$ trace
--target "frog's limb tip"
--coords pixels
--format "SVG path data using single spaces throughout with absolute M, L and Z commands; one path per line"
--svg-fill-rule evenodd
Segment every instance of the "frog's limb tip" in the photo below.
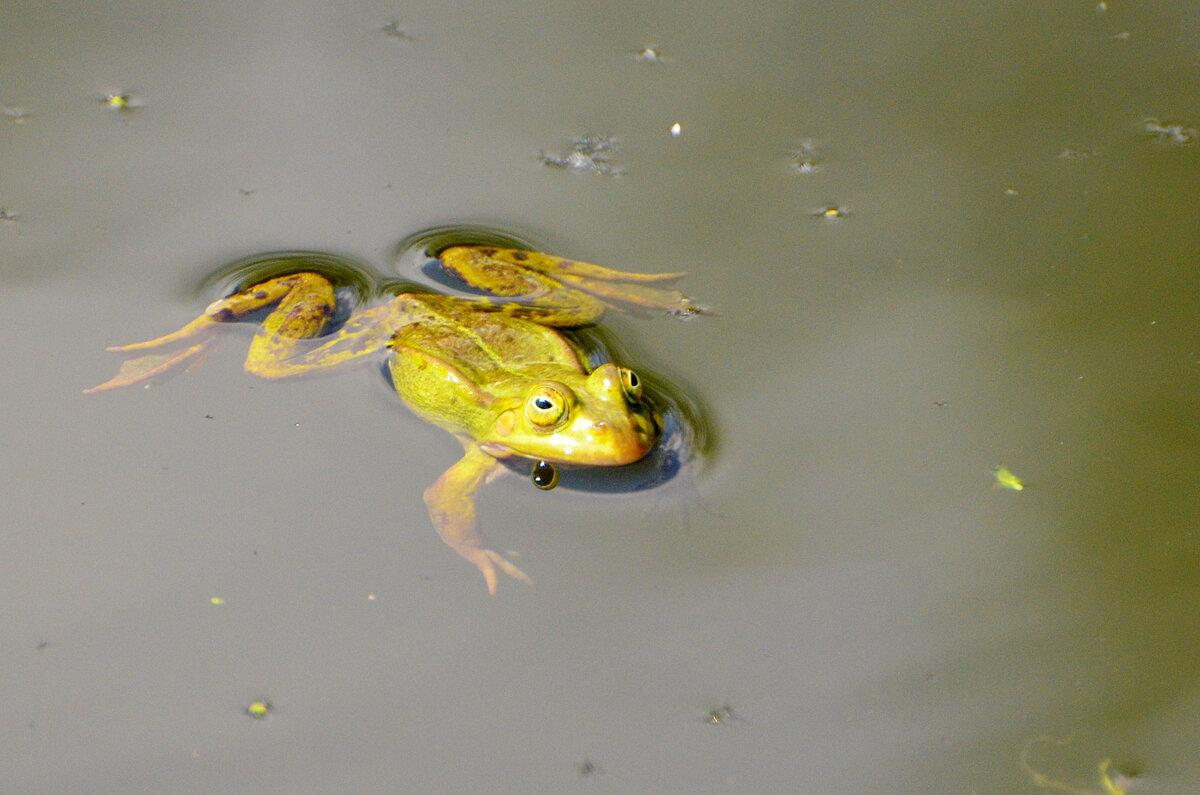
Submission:
M 489 560 L 482 556 L 469 555 L 460 553 L 476 566 L 483 575 L 490 596 L 495 596 L 498 585 L 498 578 L 494 567 Z
M 108 381 L 91 388 L 83 390 L 84 395 L 139 383 L 168 372 L 183 363 L 194 359 L 203 351 L 211 340 L 207 340 L 176 353 L 168 354 L 152 354 L 128 360 L 122 364 L 117 374 Z
M 477 549 L 467 553 L 461 553 L 479 568 L 485 579 L 490 596 L 495 595 L 498 587 L 498 578 L 496 572 L 496 567 L 500 568 L 504 573 L 531 586 L 533 581 L 521 570 L 494 550 L 488 549 Z
M 528 585 L 533 585 L 532 580 L 521 570 L 502 556 L 491 550 L 487 550 L 487 553 L 493 560 L 507 575 Z

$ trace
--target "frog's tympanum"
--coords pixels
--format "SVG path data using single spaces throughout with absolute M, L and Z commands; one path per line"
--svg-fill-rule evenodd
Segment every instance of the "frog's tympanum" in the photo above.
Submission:
M 173 333 L 142 343 L 110 348 L 128 354 L 167 348 L 171 353 L 144 353 L 126 362 L 114 378 L 87 391 L 100 391 L 141 382 L 197 360 L 212 341 L 217 324 L 266 313 L 245 360 L 245 370 L 262 378 L 277 379 L 325 371 L 390 349 L 389 371 L 396 391 L 415 413 L 455 435 L 465 447 L 465 455 L 425 491 L 425 502 L 441 539 L 481 570 L 491 593 L 497 588 L 497 569 L 527 582 L 526 574 L 490 547 L 476 528 L 474 497 L 478 488 L 502 469 L 498 462 L 516 458 L 529 460 L 535 484 L 548 489 L 558 480 L 555 465 L 623 466 L 643 459 L 662 436 L 663 418 L 643 396 L 643 385 L 634 371 L 610 362 L 591 367 L 581 346 L 559 330 L 595 323 L 608 304 L 638 306 L 687 316 L 704 310 L 678 292 L 655 284 L 679 278 L 681 273 L 654 275 L 628 273 L 515 248 L 459 244 L 438 253 L 444 270 L 487 295 L 464 297 L 405 291 L 381 305 L 355 311 L 338 327 L 336 288 L 328 277 L 305 269 L 263 280 L 211 304 L 200 317 Z

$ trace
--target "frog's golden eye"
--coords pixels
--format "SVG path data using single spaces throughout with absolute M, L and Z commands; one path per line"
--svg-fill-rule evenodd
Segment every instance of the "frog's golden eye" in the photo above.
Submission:
M 566 399 L 558 389 L 547 385 L 535 386 L 526 401 L 525 407 L 526 415 L 534 425 L 545 428 L 553 426 L 561 420 L 566 411 Z
M 631 401 L 636 402 L 640 400 L 642 395 L 642 383 L 636 373 L 629 369 L 623 367 L 619 368 L 623 388 L 626 395 Z

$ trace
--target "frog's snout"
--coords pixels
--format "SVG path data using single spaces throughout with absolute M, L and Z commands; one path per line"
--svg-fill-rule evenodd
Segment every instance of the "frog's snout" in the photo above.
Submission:
M 606 465 L 622 465 L 636 462 L 648 454 L 659 438 L 659 433 L 651 417 L 640 414 L 631 414 L 624 417 L 591 422 L 590 427 L 583 431 L 588 442 L 587 448 L 592 454 L 593 460 L 587 463 Z

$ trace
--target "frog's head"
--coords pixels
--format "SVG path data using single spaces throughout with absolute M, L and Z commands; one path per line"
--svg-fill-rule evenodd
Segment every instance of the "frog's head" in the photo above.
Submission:
M 640 460 L 651 450 L 661 434 L 661 422 L 651 407 L 642 400 L 642 388 L 637 375 L 630 370 L 608 363 L 597 368 L 590 374 L 563 374 L 563 379 L 532 381 L 520 400 L 514 399 L 499 411 L 483 445 L 484 449 L 496 455 L 518 455 L 557 463 L 606 466 L 624 465 Z

